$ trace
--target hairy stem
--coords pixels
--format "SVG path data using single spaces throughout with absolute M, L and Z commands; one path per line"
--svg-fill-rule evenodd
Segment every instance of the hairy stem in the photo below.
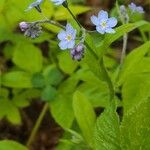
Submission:
M 128 34 L 126 34 L 128 33 L 124 34 L 123 39 L 123 46 L 121 56 L 120 64 L 122 65 L 124 61 L 126 54 L 127 46 Z
M 49 106 L 48 103 L 46 103 L 43 108 L 35 124 L 35 125 L 32 130 L 31 134 L 28 140 L 26 145 L 29 147 L 33 141 L 38 130 L 45 115 L 47 111 Z
M 113 84 L 110 77 L 109 76 L 109 75 L 106 68 L 104 64 L 104 61 L 102 57 L 100 60 L 100 62 L 101 70 L 103 74 L 103 76 L 108 85 L 110 93 L 110 101 L 112 101 L 114 99 L 115 93 Z
M 34 22 L 31 22 L 31 24 L 35 25 L 35 24 L 43 24 L 43 23 L 48 23 L 52 25 L 58 26 L 56 26 L 63 29 L 65 29 L 65 27 L 59 23 L 52 20 L 45 19 L 45 20 L 39 20 Z M 29 23 L 30 23 L 30 22 Z

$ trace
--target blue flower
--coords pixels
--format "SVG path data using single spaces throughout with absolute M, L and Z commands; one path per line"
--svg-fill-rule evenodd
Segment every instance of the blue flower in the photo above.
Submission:
M 58 39 L 60 40 L 59 47 L 63 50 L 68 49 L 72 49 L 75 45 L 76 34 L 76 30 L 69 24 L 67 24 L 66 27 L 66 31 L 62 30 L 58 35 Z
M 55 5 L 60 5 L 64 3 L 66 1 L 64 0 L 52 0 L 50 1 L 54 2 Z
M 41 10 L 39 6 L 40 6 L 40 4 L 44 1 L 42 0 L 36 0 L 35 2 L 31 3 L 25 11 L 28 11 L 34 8 L 36 8 L 40 13 L 41 11 Z
M 113 29 L 111 29 L 117 25 L 117 19 L 113 17 L 109 18 L 108 17 L 108 13 L 105 11 L 101 10 L 98 14 L 98 17 L 94 16 L 91 17 L 91 20 L 94 25 L 96 25 L 96 30 L 100 33 L 102 34 L 107 33 L 115 33 L 115 30 Z
M 131 12 L 135 13 L 133 12 L 144 13 L 144 11 L 143 7 L 139 6 L 136 6 L 136 4 L 132 3 L 128 5 L 131 11 Z

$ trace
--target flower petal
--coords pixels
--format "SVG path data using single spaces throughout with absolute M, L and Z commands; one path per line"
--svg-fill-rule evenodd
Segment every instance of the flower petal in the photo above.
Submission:
M 66 34 L 71 35 L 74 40 L 76 36 L 76 30 L 71 26 L 72 25 L 68 23 L 66 26 Z
M 108 28 L 104 31 L 107 33 L 115 33 L 115 30 L 111 28 Z
M 66 0 L 50 0 L 56 5 L 60 5 Z
M 99 33 L 104 34 L 105 32 L 106 31 L 102 29 L 101 26 L 96 26 L 96 29 Z
M 139 6 L 136 8 L 137 12 L 142 13 L 144 13 L 144 11 L 143 7 Z
M 96 16 L 92 15 L 94 16 L 91 16 L 91 22 L 95 25 L 99 25 L 100 24 L 99 20 Z
M 103 20 L 107 20 L 108 19 L 108 15 L 107 11 L 101 10 L 98 14 L 98 18 Z
M 63 29 L 58 35 L 59 36 L 57 36 L 59 40 L 64 40 L 66 37 L 66 33 Z
M 75 42 L 76 41 L 72 40 L 71 41 L 67 43 L 67 48 L 70 49 L 74 48 L 75 44 Z
M 117 19 L 113 17 L 111 18 L 109 18 L 107 24 L 109 27 L 115 27 L 117 24 Z
M 59 44 L 60 49 L 64 50 L 67 49 L 67 41 L 61 41 Z
M 76 32 L 75 28 L 72 34 L 72 39 L 75 40 L 76 39 L 76 35 L 77 31 Z

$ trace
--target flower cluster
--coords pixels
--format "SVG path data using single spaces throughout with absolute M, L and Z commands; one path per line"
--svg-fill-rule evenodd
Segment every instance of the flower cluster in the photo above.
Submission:
M 72 49 L 71 50 L 71 56 L 73 60 L 75 60 L 80 61 L 84 56 L 84 47 L 83 43 L 80 43 Z
M 122 16 L 120 16 L 122 20 L 123 23 L 128 23 L 129 21 L 129 17 L 126 7 L 123 5 L 121 5 L 120 8 L 120 15 Z
M 84 47 L 82 43 L 82 42 L 76 46 L 75 44 L 76 36 L 76 30 L 71 26 L 72 25 L 68 23 L 66 26 L 66 30 L 59 31 L 61 32 L 58 34 L 58 38 L 60 41 L 59 45 L 60 49 L 64 50 L 67 49 L 71 49 L 70 53 L 71 53 L 72 58 L 75 60 L 80 61 L 83 56 L 84 52 Z
M 129 9 L 130 9 L 132 13 L 138 12 L 139 13 L 144 13 L 144 11 L 143 7 L 139 6 L 136 6 L 136 4 L 132 3 L 130 4 L 129 5 Z
M 129 19 L 129 15 L 127 9 L 124 5 L 121 5 L 120 8 L 120 16 L 123 23 L 128 23 L 130 18 Z M 144 13 L 144 9 L 140 6 L 136 6 L 136 4 L 132 3 L 128 5 L 129 8 L 131 12 L 131 15 L 133 15 L 133 13 L 137 13 L 136 12 L 141 14 Z
M 24 31 L 24 35 L 28 37 L 35 38 L 39 36 L 42 32 L 41 28 L 42 30 L 42 27 L 35 23 L 33 23 L 21 22 L 19 25 L 20 28 L 23 33 Z

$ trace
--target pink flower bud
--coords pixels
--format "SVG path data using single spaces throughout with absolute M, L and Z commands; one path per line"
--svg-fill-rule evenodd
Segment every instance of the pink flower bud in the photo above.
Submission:
M 24 32 L 25 31 L 29 28 L 29 24 L 26 22 L 23 22 L 19 23 L 19 26 L 22 32 L 23 31 Z

